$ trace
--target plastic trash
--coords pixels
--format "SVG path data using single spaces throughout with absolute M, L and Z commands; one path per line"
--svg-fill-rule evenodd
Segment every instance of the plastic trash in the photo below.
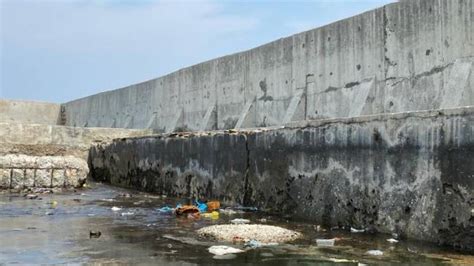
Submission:
M 335 242 L 336 239 L 332 238 L 334 239 L 316 239 L 317 246 L 321 246 L 325 247 L 334 246 Z
M 120 211 L 121 209 L 121 208 L 114 206 L 110 209 L 115 212 L 116 211 Z
M 253 249 L 257 248 L 262 247 L 262 243 L 256 240 L 252 239 L 253 240 L 247 241 L 244 245 L 244 247 L 252 248 Z
M 256 207 L 251 207 L 239 206 L 235 206 L 237 207 L 233 207 L 233 209 L 242 211 L 247 212 L 254 212 L 258 211 L 258 208 Z
M 227 208 L 225 209 L 220 209 L 220 213 L 227 215 L 234 215 L 238 213 L 237 211 Z M 238 211 L 241 212 L 243 211 Z
M 190 214 L 195 215 L 200 213 L 198 207 L 191 205 L 177 205 L 180 206 L 176 208 L 175 212 L 177 216 L 187 215 Z
M 391 238 L 386 240 L 390 243 L 398 243 L 399 241 L 393 238 Z
M 249 224 L 250 222 L 251 221 L 247 219 L 243 219 L 237 218 L 230 221 L 233 224 Z
M 121 216 L 131 216 L 135 214 L 132 212 L 123 212 L 122 214 L 121 212 Z
M 164 207 L 158 209 L 158 212 L 165 214 L 171 214 L 174 210 L 174 209 L 168 206 L 164 206 Z
M 210 211 L 214 211 L 219 209 L 220 207 L 220 202 L 218 201 L 208 201 L 207 204 L 207 210 Z
M 350 230 L 351 233 L 360 233 L 365 232 L 365 229 L 358 229 L 351 227 Z
M 210 213 L 205 213 L 201 215 L 206 218 L 217 219 L 219 218 L 219 213 L 220 212 L 214 211 Z
M 197 207 L 201 213 L 203 213 L 207 212 L 208 208 L 207 204 L 205 203 L 200 202 L 196 200 L 195 202 L 195 206 L 197 206 Z
M 212 246 L 208 248 L 208 251 L 213 254 L 216 255 L 220 255 L 218 256 L 229 254 L 241 253 L 244 252 L 243 250 L 235 248 L 228 246 L 219 245 L 217 246 Z
M 384 254 L 383 251 L 379 250 L 370 250 L 366 252 L 366 254 L 374 256 L 382 256 Z

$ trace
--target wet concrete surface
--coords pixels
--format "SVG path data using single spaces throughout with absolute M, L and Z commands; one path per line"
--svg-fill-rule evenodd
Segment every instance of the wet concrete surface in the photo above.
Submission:
M 26 199 L 22 193 L 0 192 L 0 264 L 61 264 L 104 263 L 180 265 L 197 264 L 251 264 L 272 265 L 303 265 L 308 264 L 327 265 L 336 263 L 359 264 L 384 264 L 399 263 L 416 265 L 425 264 L 457 264 L 474 265 L 474 256 L 420 242 L 401 240 L 397 243 L 388 243 L 389 235 L 354 233 L 340 229 L 327 230 L 319 229 L 316 224 L 268 215 L 264 213 L 249 213 L 229 215 L 221 213 L 218 219 L 201 218 L 197 219 L 177 218 L 172 215 L 160 214 L 157 209 L 165 205 L 174 206 L 178 203 L 187 203 L 180 200 L 93 183 L 89 189 L 40 195 L 37 199 Z M 216 224 L 225 224 L 236 217 L 249 219 L 254 223 L 262 223 L 280 226 L 298 231 L 304 234 L 303 238 L 294 242 L 280 245 L 247 250 L 234 256 L 226 256 L 216 259 L 207 249 L 212 245 L 229 245 L 243 249 L 243 244 L 220 243 L 198 238 L 196 231 L 205 226 Z M 317 247 L 316 239 L 338 237 L 333 247 Z M 383 256 L 367 255 L 368 250 L 383 250 Z M 100 232 L 100 236 L 91 235 L 91 231 Z M 118 211 L 112 211 L 113 206 L 122 208 Z

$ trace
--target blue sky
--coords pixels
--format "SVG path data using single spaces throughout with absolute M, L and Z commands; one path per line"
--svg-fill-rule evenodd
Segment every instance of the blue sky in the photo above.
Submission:
M 204 0 L 188 1 L 120 0 L 0 0 L 0 28 L 1 32 L 0 55 L 0 98 L 47 101 L 60 103 L 104 91 L 118 88 L 164 75 L 184 67 L 217 57 L 244 50 L 302 31 L 320 26 L 379 7 L 395 0 L 297 0 L 293 1 L 247 0 Z

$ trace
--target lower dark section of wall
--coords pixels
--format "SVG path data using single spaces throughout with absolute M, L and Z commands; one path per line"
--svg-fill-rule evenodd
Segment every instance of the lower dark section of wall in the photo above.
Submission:
M 95 179 L 121 186 L 180 197 L 199 198 L 217 198 L 226 203 L 237 203 L 261 207 L 271 212 L 309 220 L 328 226 L 367 228 L 372 231 L 398 234 L 402 237 L 425 240 L 466 250 L 474 250 L 474 107 L 448 110 L 420 112 L 307 122 L 283 128 L 233 132 L 233 131 L 192 134 L 180 134 L 116 140 L 110 144 L 93 147 L 90 152 L 91 173 Z

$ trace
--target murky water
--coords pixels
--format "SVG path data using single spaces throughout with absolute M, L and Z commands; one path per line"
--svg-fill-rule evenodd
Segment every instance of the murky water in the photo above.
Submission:
M 427 264 L 459 264 L 474 265 L 474 256 L 460 253 L 419 242 L 403 241 L 393 244 L 386 241 L 390 236 L 348 232 L 340 230 L 318 232 L 314 224 L 286 220 L 278 217 L 255 213 L 238 214 L 230 216 L 222 214 L 215 220 L 203 218 L 196 220 L 160 214 L 156 209 L 165 205 L 174 206 L 179 200 L 119 189 L 101 184 L 93 184 L 93 188 L 72 192 L 40 195 L 41 199 L 25 199 L 21 194 L 0 193 L 0 264 L 5 264 L 111 263 L 184 265 L 191 264 L 247 264 L 272 265 L 327 265 L 336 263 L 359 264 L 401 263 L 414 265 Z M 304 238 L 293 243 L 248 250 L 233 257 L 225 260 L 214 259 L 207 249 L 210 245 L 217 244 L 198 239 L 195 230 L 208 225 L 226 223 L 235 218 L 244 218 L 260 223 L 262 218 L 266 219 L 266 224 L 278 225 L 304 233 Z M 317 247 L 315 238 L 340 238 L 333 247 Z M 366 255 L 366 251 L 376 249 L 385 253 L 381 256 Z M 100 237 L 91 236 L 89 231 L 101 231 Z M 119 211 L 111 211 L 112 206 L 123 208 Z M 133 197 L 124 197 L 122 193 L 130 193 Z

